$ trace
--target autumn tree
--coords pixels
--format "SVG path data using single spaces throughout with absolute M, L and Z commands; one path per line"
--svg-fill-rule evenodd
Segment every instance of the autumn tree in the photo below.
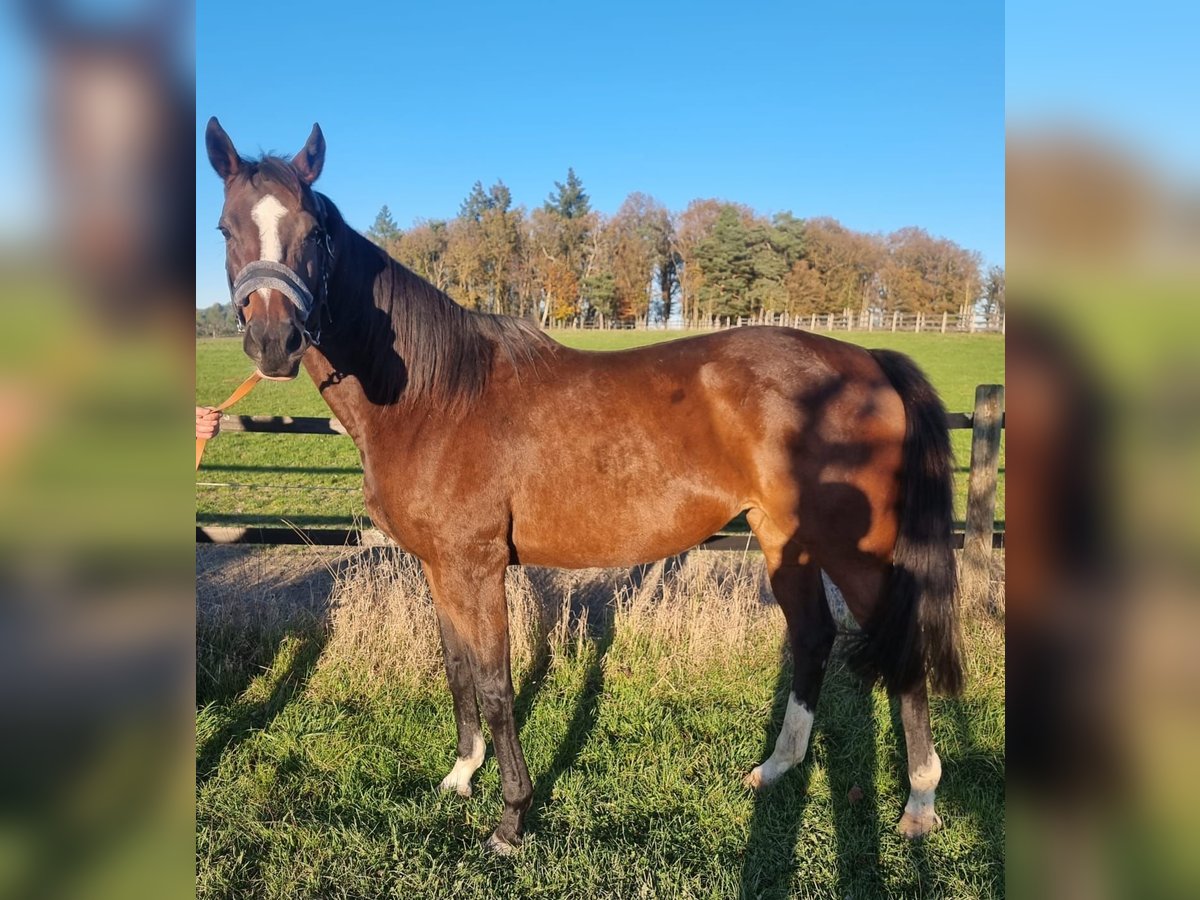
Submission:
M 648 195 L 635 192 L 628 196 L 614 217 L 606 223 L 609 271 L 611 275 L 615 297 L 614 315 L 622 319 L 648 318 L 655 286 L 665 299 L 665 314 L 669 316 L 671 292 L 674 286 L 674 269 L 669 215 L 664 207 Z
M 594 245 L 597 216 L 591 211 L 590 200 L 573 168 L 569 167 L 566 182 L 555 182 L 555 189 L 531 219 L 531 237 L 541 257 L 536 265 L 544 300 L 542 320 L 544 325 L 552 319 L 568 318 L 578 313 L 581 287 L 592 274 L 589 270 L 589 245 Z
M 700 306 L 700 291 L 704 283 L 704 274 L 700 259 L 700 245 L 709 238 L 718 216 L 724 204 L 715 199 L 693 200 L 685 210 L 676 217 L 673 230 L 672 247 L 676 262 L 681 312 L 685 320 L 691 322 L 697 321 L 701 315 L 710 315 L 709 311 L 702 312 Z
M 881 292 L 890 308 L 901 312 L 965 314 L 973 308 L 979 296 L 981 285 L 979 256 L 946 239 L 933 237 L 921 228 L 909 227 L 894 232 L 887 239 L 887 259 L 880 271 Z
M 488 305 L 492 311 L 512 314 L 517 313 L 517 285 L 522 250 L 524 210 L 520 208 L 513 209 L 511 191 L 501 180 L 488 189 L 488 203 L 480 218 L 480 233 L 483 244 L 484 267 L 487 280 Z
M 878 237 L 850 230 L 832 218 L 807 219 L 805 230 L 805 258 L 818 273 L 824 289 L 822 308 L 813 312 L 838 313 L 846 309 L 865 311 L 877 305 L 879 297 L 875 283 L 878 271 L 886 253 L 885 245 Z
M 451 282 L 448 249 L 448 226 L 444 220 L 420 220 L 395 242 L 392 256 L 441 290 L 450 290 Z
M 988 316 L 998 313 L 1002 313 L 1005 309 L 1005 271 L 1003 267 L 994 264 L 986 274 L 983 287 L 983 312 Z

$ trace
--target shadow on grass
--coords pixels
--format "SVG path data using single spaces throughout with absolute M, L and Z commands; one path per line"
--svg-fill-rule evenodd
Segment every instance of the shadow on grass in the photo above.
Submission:
M 554 788 L 559 778 L 574 767 L 598 720 L 601 699 L 604 689 L 604 666 L 606 657 L 615 637 L 615 624 L 611 602 L 599 607 L 595 597 L 584 593 L 575 598 L 579 608 L 570 610 L 575 617 L 586 609 L 589 624 L 588 635 L 590 657 L 579 694 L 565 734 L 551 763 L 535 782 L 534 793 L 528 817 L 528 826 L 531 831 L 536 828 L 553 796 Z M 636 592 L 657 590 L 683 567 L 687 557 L 686 553 L 655 563 L 631 568 L 627 576 L 630 589 Z M 550 653 L 548 648 L 540 648 L 514 702 L 514 714 L 519 728 L 524 724 L 532 708 L 533 701 L 548 672 Z
M 552 798 L 555 785 L 560 777 L 575 766 L 580 753 L 590 737 L 598 720 L 601 698 L 604 688 L 604 662 L 614 636 L 614 627 L 611 617 L 599 625 L 594 636 L 590 638 L 590 657 L 581 689 L 565 734 L 551 763 L 536 781 L 528 818 L 529 831 L 535 830 Z M 517 703 L 523 702 L 525 691 L 524 687 Z M 523 707 L 522 718 L 529 708 L 527 702 Z
M 824 705 L 828 723 L 822 729 L 837 849 L 837 897 L 871 897 L 887 895 L 881 877 L 879 838 L 881 827 L 880 807 L 888 809 L 889 798 L 879 796 L 876 774 L 878 765 L 877 740 L 872 693 L 856 676 L 839 666 L 827 680 Z
M 785 898 L 791 895 L 791 879 L 796 867 L 795 851 L 800 823 L 807 803 L 811 769 L 811 762 L 807 758 L 804 763 L 787 773 L 775 784 L 755 794 L 748 838 L 741 876 L 739 896 L 745 900 L 764 898 Z M 765 726 L 759 761 L 769 758 L 782 723 L 792 685 L 792 664 L 786 648 L 781 648 L 779 672 L 775 686 L 772 713 Z
M 327 631 L 315 629 L 305 634 L 286 634 L 279 643 L 275 660 L 270 670 L 248 688 L 241 697 L 222 710 L 223 721 L 220 727 L 197 747 L 196 780 L 198 786 L 204 784 L 216 770 L 222 756 L 242 742 L 252 732 L 264 730 L 285 706 L 302 691 L 316 665 L 327 640 Z
M 593 732 L 600 713 L 600 697 L 604 692 L 604 664 L 616 630 L 610 596 L 606 593 L 584 592 L 573 597 L 570 615 L 573 619 L 587 613 L 590 660 L 566 732 L 551 763 L 534 783 L 533 801 L 529 806 L 528 827 L 533 831 L 550 801 L 559 778 L 573 767 Z M 518 732 L 528 719 L 535 699 L 550 670 L 551 654 L 549 646 L 543 646 L 538 649 L 517 693 L 513 706 Z M 685 565 L 688 552 L 678 556 L 631 568 L 628 573 L 629 588 L 636 593 L 645 590 L 658 590 Z M 553 590 L 552 581 L 542 581 L 537 571 L 529 570 L 529 577 L 541 594 L 547 593 L 547 587 Z
M 792 896 L 792 881 L 798 866 L 796 854 L 800 825 L 808 802 L 815 745 L 820 740 L 831 797 L 837 864 L 836 885 L 813 886 L 836 897 L 884 896 L 884 887 L 880 878 L 878 841 L 880 822 L 875 774 L 877 761 L 871 695 L 859 681 L 843 669 L 831 667 L 815 714 L 812 740 L 805 761 L 772 786 L 756 794 L 742 872 L 739 897 L 746 898 L 784 898 Z M 773 712 L 765 728 L 761 759 L 769 757 L 782 724 L 791 687 L 792 668 L 789 655 L 784 649 L 776 685 Z M 857 787 L 854 801 L 850 792 Z
M 254 584 L 253 593 L 227 589 L 215 590 L 213 597 L 201 601 L 197 624 L 197 709 L 208 708 L 219 723 L 213 733 L 197 742 L 196 786 L 204 784 L 215 772 L 222 757 L 254 732 L 265 729 L 286 705 L 305 689 L 330 635 L 329 602 L 340 570 L 353 562 L 348 556 L 328 567 L 284 569 Z M 243 616 L 244 607 L 251 604 L 273 605 L 260 621 Z M 225 554 L 233 561 L 238 557 L 238 550 Z M 198 589 L 198 601 L 204 593 Z

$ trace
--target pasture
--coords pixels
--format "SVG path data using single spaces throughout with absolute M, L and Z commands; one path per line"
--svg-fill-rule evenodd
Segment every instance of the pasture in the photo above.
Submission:
M 630 570 L 509 571 L 517 720 L 536 790 L 524 849 L 514 859 L 493 859 L 479 848 L 501 810 L 499 775 L 490 751 L 469 800 L 435 791 L 454 757 L 454 726 L 427 589 L 413 560 L 393 552 L 208 547 L 197 554 L 197 890 L 202 897 L 996 897 L 1004 892 L 1004 746 L 1003 593 L 999 568 L 989 594 L 964 611 L 969 684 L 963 699 L 932 701 L 933 729 L 945 770 L 937 801 L 946 828 L 913 845 L 894 830 L 908 791 L 898 710 L 881 691 L 865 692 L 846 671 L 835 647 L 806 761 L 761 795 L 746 792 L 740 778 L 769 752 L 782 718 L 789 680 L 781 614 L 763 593 L 761 563 L 754 555 L 693 553 L 670 563 Z M 215 440 L 196 479 L 257 487 L 198 488 L 198 518 L 211 523 L 275 522 L 281 514 L 299 525 L 342 524 L 361 512 L 357 452 L 347 437 L 239 435 Z M 1003 339 L 994 336 L 857 334 L 851 339 L 908 351 L 925 368 L 952 411 L 970 410 L 975 383 L 1003 381 Z M 197 403 L 222 400 L 250 368 L 236 339 L 197 344 Z M 293 384 L 264 383 L 235 411 L 248 414 L 329 415 L 304 375 Z M 596 350 L 675 334 L 565 332 L 563 341 Z M 958 465 L 966 471 L 969 432 L 957 432 Z

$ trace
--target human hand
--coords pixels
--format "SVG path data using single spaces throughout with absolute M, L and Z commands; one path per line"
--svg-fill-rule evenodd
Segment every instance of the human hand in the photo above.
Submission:
M 221 412 L 215 408 L 207 407 L 196 407 L 196 439 L 209 439 L 219 434 Z

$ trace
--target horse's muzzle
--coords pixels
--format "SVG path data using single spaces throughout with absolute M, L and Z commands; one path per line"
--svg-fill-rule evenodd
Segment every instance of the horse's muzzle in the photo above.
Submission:
M 278 322 L 266 322 L 258 318 L 253 318 L 247 323 L 243 344 L 246 354 L 257 364 L 258 372 L 268 379 L 290 380 L 298 374 L 300 361 L 310 342 L 302 327 L 290 319 Z

